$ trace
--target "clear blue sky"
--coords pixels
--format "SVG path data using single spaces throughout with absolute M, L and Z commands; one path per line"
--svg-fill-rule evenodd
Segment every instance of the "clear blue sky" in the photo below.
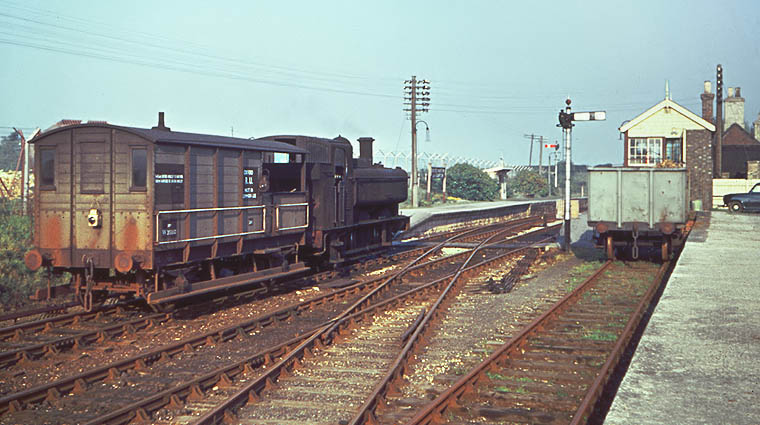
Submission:
M 528 164 L 528 143 L 522 134 L 533 133 L 560 140 L 556 114 L 569 94 L 575 110 L 608 110 L 608 122 L 580 123 L 574 130 L 574 163 L 622 163 L 622 147 L 617 127 L 664 98 L 664 82 L 669 79 L 672 98 L 699 115 L 703 80 L 715 80 L 715 65 L 723 64 L 725 86 L 742 86 L 747 121 L 755 121 L 760 107 L 760 5 L 755 1 L 608 1 L 518 2 L 494 1 L 450 2 L 430 1 L 227 1 L 0 1 L 0 79 L 5 99 L 0 108 L 0 126 L 46 127 L 63 118 L 107 121 L 117 124 L 144 127 L 155 126 L 157 111 L 165 111 L 167 123 L 174 130 L 223 134 L 248 137 L 288 133 L 333 137 L 341 134 L 353 141 L 362 136 L 376 137 L 376 148 L 388 151 L 410 151 L 410 125 L 402 110 L 403 81 L 412 75 L 431 80 L 431 111 L 421 117 L 431 125 L 431 142 L 420 141 L 420 151 L 484 159 L 504 158 L 510 164 Z

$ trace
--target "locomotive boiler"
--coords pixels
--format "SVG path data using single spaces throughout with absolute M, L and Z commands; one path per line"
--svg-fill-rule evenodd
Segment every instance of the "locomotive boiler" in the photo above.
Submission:
M 32 140 L 35 154 L 34 225 L 34 248 L 26 253 L 25 262 L 30 269 L 49 267 L 53 272 L 71 272 L 72 284 L 51 292 L 74 291 L 87 308 L 110 295 L 119 294 L 145 298 L 149 304 L 167 303 L 220 291 L 230 291 L 257 284 L 268 285 L 305 275 L 312 270 L 355 260 L 390 245 L 393 234 L 408 227 L 408 217 L 398 216 L 398 204 L 407 198 L 407 174 L 401 169 L 390 169 L 372 163 L 372 138 L 359 139 L 362 155 L 354 160 L 351 143 L 343 137 L 332 139 L 301 136 L 278 136 L 250 139 L 171 131 L 160 112 L 158 125 L 149 129 L 114 125 L 101 122 L 71 124 L 48 130 Z

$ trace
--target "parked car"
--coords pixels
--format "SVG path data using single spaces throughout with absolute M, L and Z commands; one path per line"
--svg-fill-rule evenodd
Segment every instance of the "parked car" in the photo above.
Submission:
M 725 206 L 727 206 L 730 212 L 755 211 L 760 211 L 760 183 L 756 183 L 748 193 L 737 193 L 724 195 L 723 200 Z

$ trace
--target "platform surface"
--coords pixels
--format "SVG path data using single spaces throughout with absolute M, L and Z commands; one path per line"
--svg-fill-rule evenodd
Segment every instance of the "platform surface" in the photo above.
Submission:
M 410 216 L 410 228 L 433 215 L 457 212 L 466 211 L 477 211 L 504 207 L 510 206 L 546 202 L 555 200 L 538 199 L 540 200 L 517 200 L 511 201 L 507 200 L 475 202 L 438 204 L 432 207 L 406 208 L 400 209 L 399 214 Z
M 604 423 L 606 424 L 760 424 L 760 214 L 730 214 L 726 212 L 712 212 L 707 231 L 689 238 L 641 340 Z

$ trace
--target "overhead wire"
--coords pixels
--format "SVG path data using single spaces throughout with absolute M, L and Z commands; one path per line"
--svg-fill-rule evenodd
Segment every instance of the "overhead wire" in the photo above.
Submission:
M 0 17 L 25 23 L 14 25 L 27 31 L 23 35 L 1 30 L 0 43 L 76 56 L 207 76 L 224 78 L 274 86 L 399 100 L 400 94 L 387 90 L 370 91 L 363 85 L 358 89 L 351 80 L 367 80 L 375 77 L 301 69 L 227 57 L 216 54 L 208 54 L 192 49 L 146 42 L 126 36 L 104 34 L 0 11 Z M 496 94 L 473 96 L 471 87 L 478 86 L 471 82 L 467 94 L 457 95 L 457 89 L 449 90 L 446 84 L 461 85 L 465 91 L 467 82 L 450 81 L 435 85 L 436 97 L 459 99 L 465 96 L 469 100 L 485 100 L 479 104 L 463 103 L 431 102 L 431 111 L 476 114 L 533 114 L 554 113 L 558 108 L 527 105 L 526 100 L 563 98 L 558 94 L 532 94 L 528 96 Z M 71 22 L 88 23 L 92 21 L 66 16 L 52 11 L 15 5 L 7 1 L 0 1 L 19 9 L 42 14 Z M 649 102 L 607 104 L 607 111 L 624 111 L 640 109 Z M 132 32 L 156 40 L 168 40 L 194 46 L 199 45 L 150 33 Z M 77 34 L 96 38 L 101 42 L 95 43 L 66 39 L 66 34 Z M 138 51 L 107 45 L 105 40 L 137 47 Z M 379 80 L 396 82 L 400 80 L 385 77 Z M 255 77 L 244 71 L 256 72 Z M 509 100 L 509 104 L 501 103 Z M 157 53 L 159 57 L 151 56 Z

